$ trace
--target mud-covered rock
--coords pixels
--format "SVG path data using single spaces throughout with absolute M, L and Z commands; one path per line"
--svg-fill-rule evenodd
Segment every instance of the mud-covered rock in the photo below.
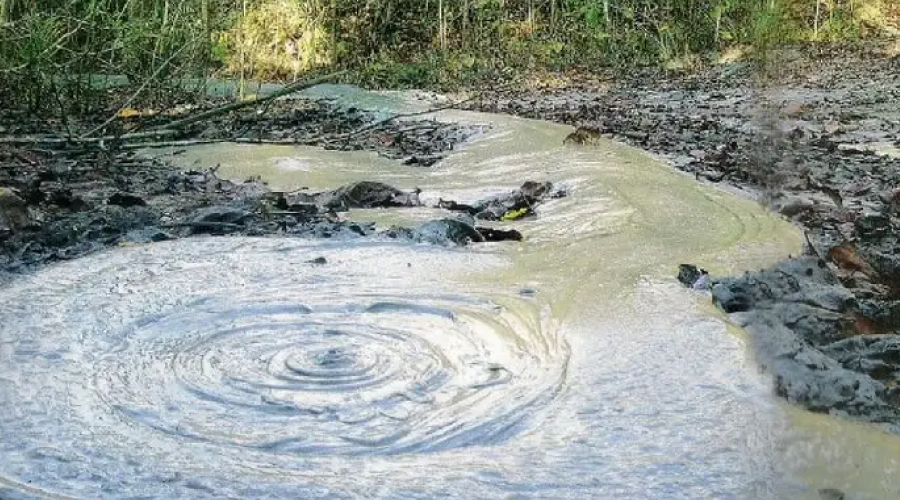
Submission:
M 860 416 L 876 422 L 888 422 L 900 415 L 896 409 L 885 401 L 885 386 L 868 375 L 845 369 L 840 363 L 814 348 L 805 347 L 796 353 L 778 359 L 775 374 L 776 391 L 791 402 L 799 404 L 814 412 L 841 412 L 851 416 Z
M 525 238 L 519 231 L 512 229 L 508 230 L 484 227 L 478 227 L 475 228 L 481 235 L 486 242 L 517 241 L 521 241 Z
M 875 378 L 893 384 L 900 383 L 900 335 L 872 335 L 870 336 L 856 336 L 838 341 L 823 347 L 823 351 L 848 369 L 867 374 Z
M 413 238 L 418 241 L 441 245 L 455 245 L 464 246 L 471 242 L 485 242 L 484 236 L 472 226 L 460 220 L 456 219 L 445 218 L 439 220 L 429 221 L 422 224 L 415 229 Z
M 888 388 L 900 380 L 900 335 L 844 338 L 844 325 L 861 311 L 881 307 L 857 300 L 826 264 L 817 257 L 804 257 L 781 262 L 772 268 L 738 277 L 719 280 L 713 288 L 713 301 L 751 333 L 758 358 L 773 371 L 776 393 L 812 411 L 839 413 L 874 422 L 900 424 L 900 402 Z
M 533 213 L 534 207 L 546 199 L 551 193 L 553 186 L 551 182 L 542 182 L 526 181 L 520 188 L 509 193 L 477 202 L 471 207 L 470 211 L 477 219 L 488 220 L 500 220 L 517 212 L 528 213 Z
M 334 190 L 317 193 L 298 192 L 288 196 L 286 202 L 289 207 L 306 206 L 312 205 L 320 207 L 327 211 L 346 211 L 353 208 L 371 208 L 408 207 L 421 205 L 418 198 L 419 190 L 406 192 L 384 183 L 369 181 L 363 181 L 344 186 Z
M 521 187 L 513 191 L 481 200 L 469 205 L 450 200 L 439 200 L 437 207 L 448 210 L 465 212 L 480 220 L 513 220 L 534 215 L 534 208 L 549 198 L 561 197 L 566 195 L 565 190 L 555 189 L 552 183 L 545 182 L 525 181 Z

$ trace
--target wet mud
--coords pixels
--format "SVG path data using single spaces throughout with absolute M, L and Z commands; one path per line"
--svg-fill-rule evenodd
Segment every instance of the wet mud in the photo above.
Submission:
M 2 132 L 10 137 L 35 136 L 35 144 L 0 143 L 0 275 L 26 271 L 49 262 L 73 259 L 110 246 L 161 241 L 199 234 L 286 235 L 320 237 L 351 237 L 376 235 L 374 225 L 352 222 L 338 215 L 349 208 L 419 205 L 416 193 L 404 193 L 392 187 L 376 183 L 359 183 L 320 193 L 277 193 L 256 177 L 237 182 L 221 178 L 214 167 L 179 171 L 166 160 L 138 153 L 135 146 L 152 147 L 161 143 L 127 143 L 71 144 L 43 139 L 57 132 L 54 123 L 39 124 L 4 115 Z M 261 112 L 254 110 L 229 115 L 198 125 L 167 145 L 214 141 L 263 142 L 316 145 L 329 149 L 370 151 L 413 167 L 429 167 L 478 130 L 431 120 L 384 120 L 368 111 L 343 107 L 327 99 L 293 99 L 273 102 Z M 521 234 L 486 228 L 476 230 L 473 223 L 435 221 L 423 234 L 415 228 L 395 228 L 378 234 L 385 237 L 436 240 L 449 244 L 465 244 L 471 241 L 521 239 Z M 162 124 L 173 117 L 152 115 L 119 121 L 115 125 L 132 133 Z M 88 130 L 93 124 L 88 120 L 79 127 Z
M 499 112 L 566 123 L 578 127 L 565 142 L 586 147 L 603 138 L 613 138 L 659 154 L 700 181 L 736 186 L 801 227 L 807 236 L 806 256 L 742 277 L 712 279 L 693 266 L 682 267 L 679 280 L 696 289 L 712 289 L 714 302 L 754 334 L 762 363 L 773 372 L 777 393 L 813 411 L 848 415 L 868 421 L 888 423 L 896 432 L 900 413 L 900 361 L 895 354 L 900 324 L 900 135 L 900 57 L 885 55 L 878 46 L 779 53 L 763 79 L 750 62 L 731 62 L 688 75 L 652 71 L 608 79 L 604 84 L 574 80 L 561 87 L 488 93 L 472 106 L 482 111 Z

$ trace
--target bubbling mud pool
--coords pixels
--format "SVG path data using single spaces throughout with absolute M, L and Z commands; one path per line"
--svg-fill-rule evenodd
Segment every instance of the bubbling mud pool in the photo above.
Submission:
M 0 290 L 0 455 L 0 498 L 132 499 L 137 498 L 536 498 L 697 499 L 818 498 L 818 488 L 842 488 L 855 498 L 898 498 L 891 460 L 898 441 L 871 428 L 798 412 L 780 403 L 749 353 L 743 333 L 729 327 L 703 296 L 683 289 L 670 278 L 680 262 L 703 262 L 716 275 L 766 266 L 801 247 L 797 231 L 748 200 L 699 184 L 643 153 L 612 143 L 599 149 L 562 146 L 568 127 L 475 113 L 444 112 L 441 119 L 491 125 L 482 136 L 430 170 L 405 167 L 366 153 L 329 152 L 308 148 L 221 145 L 195 148 L 177 158 L 186 164 L 216 165 L 225 176 L 264 175 L 277 188 L 328 188 L 358 180 L 381 180 L 404 188 L 421 187 L 426 202 L 442 197 L 468 202 L 531 180 L 549 180 L 567 187 L 571 195 L 538 207 L 538 218 L 510 224 L 525 234 L 525 242 L 450 248 L 364 239 L 327 241 L 268 238 L 196 238 L 113 250 L 23 276 Z M 433 209 L 354 211 L 349 217 L 385 224 L 434 218 Z

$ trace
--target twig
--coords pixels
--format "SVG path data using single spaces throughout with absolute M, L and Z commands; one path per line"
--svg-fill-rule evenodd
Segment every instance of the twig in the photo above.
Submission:
M 804 236 L 807 243 L 810 249 L 821 261 L 826 263 L 828 262 L 819 252 L 815 247 L 811 241 L 808 231 L 803 231 Z
M 25 145 L 37 144 L 50 146 L 54 145 L 77 144 L 90 144 L 114 141 L 126 141 L 147 139 L 181 134 L 182 131 L 161 129 L 142 132 L 124 134 L 117 136 L 88 137 L 71 139 L 57 136 L 24 136 L 0 137 L 0 144 Z
M 145 142 L 120 145 L 119 149 L 125 150 L 161 148 L 166 147 L 182 147 L 215 143 L 226 142 L 226 140 L 220 139 L 190 139 L 186 140 L 178 140 L 155 142 Z
M 307 81 L 299 82 L 289 85 L 278 91 L 266 96 L 251 100 L 232 103 L 214 108 L 201 113 L 168 123 L 159 126 L 157 129 L 179 129 L 197 122 L 211 118 L 247 107 L 255 106 L 308 88 L 331 80 L 341 75 L 345 74 L 348 70 L 343 70 Z

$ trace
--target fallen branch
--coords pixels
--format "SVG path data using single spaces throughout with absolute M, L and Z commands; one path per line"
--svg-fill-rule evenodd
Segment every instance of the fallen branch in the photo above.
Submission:
M 185 140 L 178 140 L 143 143 L 123 144 L 119 148 L 123 150 L 150 149 L 168 147 L 183 147 L 216 143 L 227 142 L 227 139 L 189 139 Z
M 281 97 L 324 83 L 344 74 L 348 71 L 346 69 L 307 81 L 293 83 L 280 90 L 266 96 L 255 99 L 232 103 L 214 108 L 200 113 L 196 115 L 191 116 L 165 124 L 158 126 L 157 130 L 178 129 L 211 118 L 234 111 L 268 102 Z
M 0 137 L 0 144 L 23 145 L 31 145 L 35 144 L 47 146 L 55 146 L 70 144 L 98 144 L 104 142 L 129 141 L 154 138 L 181 134 L 179 130 L 169 130 L 163 129 L 143 132 L 132 133 L 113 136 L 70 138 L 55 136 L 24 136 Z

